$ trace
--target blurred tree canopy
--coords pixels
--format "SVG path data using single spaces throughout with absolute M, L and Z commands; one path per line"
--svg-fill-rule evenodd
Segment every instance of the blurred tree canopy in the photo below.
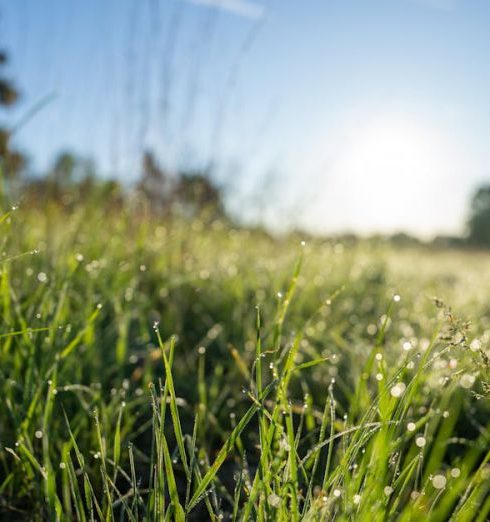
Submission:
M 104 180 L 99 176 L 94 162 L 69 150 L 63 150 L 58 154 L 50 168 L 40 176 L 27 171 L 27 163 L 25 155 L 11 146 L 12 129 L 4 124 L 0 124 L 0 198 L 6 193 L 4 189 L 8 187 L 9 197 L 20 197 L 32 204 L 42 205 L 51 202 L 70 207 L 83 200 L 119 206 L 129 194 L 117 180 Z M 134 187 L 135 191 L 147 201 L 151 210 L 160 214 L 179 213 L 190 219 L 204 213 L 210 218 L 225 217 L 225 212 L 222 191 L 212 179 L 209 171 L 204 169 L 192 171 L 178 172 L 172 175 L 161 167 L 152 151 L 146 149 L 142 156 L 142 167 L 139 180 Z M 15 105 L 19 98 L 19 93 L 12 80 L 7 77 L 5 70 L 8 60 L 8 54 L 0 49 L 0 109 L 7 109 Z
M 225 213 L 222 191 L 212 179 L 211 173 L 207 170 L 180 171 L 173 175 L 161 167 L 152 151 L 147 150 L 143 153 L 141 167 L 141 175 L 135 189 L 146 199 L 153 211 L 167 214 L 171 212 L 183 214 L 186 218 L 192 218 L 204 212 L 210 217 L 223 217 Z
M 56 156 L 50 168 L 40 176 L 26 176 L 22 181 L 18 195 L 24 201 L 31 205 L 44 206 L 47 202 L 61 205 L 69 209 L 81 202 L 89 201 L 96 205 L 106 204 L 119 207 L 122 203 L 123 197 L 123 190 L 119 182 L 112 180 L 104 180 L 98 174 L 96 165 L 92 160 L 69 150 L 63 150 Z
M 225 212 L 223 202 L 222 193 L 219 187 L 213 182 L 209 173 L 205 171 L 193 171 L 189 172 L 181 172 L 173 189 L 173 200 L 179 204 L 182 211 L 188 217 L 192 217 L 204 211 L 214 217 L 218 217 L 223 216 Z
M 54 203 L 69 209 L 82 202 L 119 208 L 135 194 L 145 202 L 151 212 L 162 216 L 179 215 L 189 219 L 199 216 L 207 219 L 226 218 L 226 212 L 221 189 L 213 180 L 210 172 L 206 170 L 182 171 L 172 174 L 161 167 L 153 152 L 147 150 L 142 154 L 140 177 L 132 187 L 123 185 L 118 180 L 103 178 L 93 161 L 70 150 L 63 150 L 54 159 L 50 168 L 41 175 L 26 175 L 18 182 L 18 197 L 32 205 L 43 206 L 47 203 Z
M 19 96 L 18 92 L 12 83 L 12 82 L 3 77 L 0 77 L 0 104 L 4 106 L 11 106 L 17 101 Z M 0 51 L 0 66 L 3 66 L 7 64 L 8 60 L 7 54 L 3 51 Z
M 468 242 L 474 245 L 485 246 L 490 246 L 490 185 L 486 185 L 479 188 L 474 195 L 471 202 L 471 211 L 470 218 L 468 222 Z
M 11 143 L 11 130 L 4 125 L 0 125 L 0 170 L 3 176 L 7 178 L 12 178 L 19 174 L 26 166 L 26 158 L 22 153 L 12 148 Z M 14 105 L 19 100 L 19 94 L 12 81 L 5 76 L 5 67 L 8 62 L 8 57 L 5 51 L 0 51 L 0 108 L 8 108 Z
M 164 210 L 168 206 L 170 178 L 167 172 L 161 167 L 152 151 L 146 150 L 143 154 L 141 166 L 141 173 L 140 178 L 136 186 L 136 190 L 148 201 L 152 210 L 157 211 Z

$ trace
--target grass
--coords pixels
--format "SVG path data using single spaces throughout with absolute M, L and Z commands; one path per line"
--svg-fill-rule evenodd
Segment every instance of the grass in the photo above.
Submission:
M 403 249 L 363 242 L 350 246 L 317 239 L 304 244 L 297 237 L 271 238 L 261 232 L 233 228 L 221 222 L 158 220 L 139 208 L 127 208 L 117 213 L 87 205 L 67 214 L 53 205 L 42 211 L 27 207 L 1 214 L 0 303 L 0 519 L 5 520 L 277 520 L 400 521 L 423 520 L 486 521 L 490 515 L 490 433 L 488 396 L 490 323 L 487 291 L 490 280 L 489 256 L 485 253 Z

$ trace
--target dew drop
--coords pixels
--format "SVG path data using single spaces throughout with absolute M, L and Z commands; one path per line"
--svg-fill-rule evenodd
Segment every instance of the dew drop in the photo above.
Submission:
M 475 382 L 475 376 L 474 376 L 470 374 L 464 374 L 460 379 L 460 386 L 466 389 L 468 389 L 472 387 Z
M 397 398 L 401 397 L 406 388 L 406 386 L 404 383 L 400 382 L 391 388 L 390 392 L 393 397 Z
M 386 486 L 384 489 L 384 493 L 386 496 L 390 496 L 393 492 L 394 491 L 392 487 L 390 486 Z
M 470 342 L 470 347 L 471 351 L 476 351 L 480 350 L 481 346 L 481 341 L 478 339 L 473 339 L 471 343 Z
M 403 344 L 403 349 L 404 351 L 408 351 L 412 349 L 412 345 L 410 341 L 405 341 Z
M 445 488 L 447 481 L 446 477 L 444 475 L 438 474 L 439 475 L 435 475 L 432 479 L 432 485 L 437 489 L 441 489 Z
M 277 494 L 273 493 L 272 493 L 267 497 L 268 502 L 271 506 L 275 508 L 279 507 L 281 503 L 281 499 Z

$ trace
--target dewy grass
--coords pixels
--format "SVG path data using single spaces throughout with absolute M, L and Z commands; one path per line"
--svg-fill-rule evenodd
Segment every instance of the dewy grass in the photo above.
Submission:
M 160 221 L 127 208 L 116 214 L 89 206 L 67 214 L 53 206 L 43 215 L 33 208 L 0 213 L 0 357 L 0 519 L 5 520 L 203 520 L 264 521 L 383 520 L 486 521 L 490 515 L 490 425 L 488 414 L 490 322 L 485 288 L 490 284 L 489 255 L 394 248 L 362 242 L 349 247 L 318 239 L 299 247 L 297 238 L 278 239 L 218 222 Z M 460 314 L 453 311 L 433 294 L 442 295 Z M 461 314 L 474 318 L 471 327 Z

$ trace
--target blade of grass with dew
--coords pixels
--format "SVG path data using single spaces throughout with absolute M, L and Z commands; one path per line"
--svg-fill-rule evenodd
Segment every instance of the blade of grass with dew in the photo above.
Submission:
M 200 482 L 186 507 L 186 512 L 189 513 L 197 504 L 216 475 L 234 445 L 237 438 L 255 415 L 261 406 L 254 403 L 243 416 L 237 424 L 222 447 L 213 463 Z M 276 383 L 272 381 L 264 390 L 261 398 L 262 402 L 268 395 L 275 385 Z
M 170 395 L 170 410 L 173 423 L 174 431 L 181 459 L 188 482 L 191 480 L 191 475 L 189 469 L 182 430 L 177 404 L 177 400 L 174 385 L 171 367 L 165 352 L 165 347 L 158 330 L 156 328 L 157 337 L 160 348 L 165 369 L 166 381 L 166 386 L 168 386 L 168 391 Z M 171 337 L 169 344 L 169 353 L 173 354 L 175 347 L 175 337 Z

